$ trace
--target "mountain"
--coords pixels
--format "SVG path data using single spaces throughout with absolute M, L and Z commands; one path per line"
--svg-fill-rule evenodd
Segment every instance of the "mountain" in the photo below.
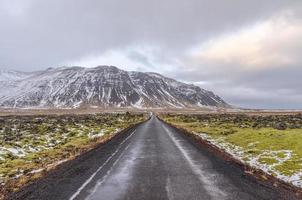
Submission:
M 47 108 L 51 107 L 64 108 L 73 108 L 83 106 L 122 107 L 152 108 L 159 107 L 177 108 L 192 107 L 216 106 L 223 107 L 228 106 L 223 100 L 212 92 L 202 89 L 196 85 L 182 83 L 155 73 L 130 72 L 119 69 L 113 66 L 99 66 L 94 68 L 72 67 L 50 68 L 44 71 L 40 71 L 27 73 L 12 71 L 0 71 L 0 107 L 27 108 Z

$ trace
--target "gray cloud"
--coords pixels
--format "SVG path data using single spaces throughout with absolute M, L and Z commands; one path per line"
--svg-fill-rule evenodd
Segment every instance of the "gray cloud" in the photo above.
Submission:
M 280 67 L 271 68 L 267 66 L 275 57 L 263 61 L 266 65 L 259 70 L 242 69 L 246 63 L 240 63 L 236 57 L 231 63 L 222 62 L 220 58 L 213 61 L 212 54 L 206 54 L 208 60 L 202 59 L 197 61 L 191 58 L 190 52 L 200 45 L 237 31 L 273 18 L 281 12 L 289 12 L 294 25 L 301 25 L 301 5 L 298 1 L 268 0 L 243 1 L 239 0 L 230 1 L 212 0 L 155 0 L 151 1 L 139 0 L 127 0 L 123 1 L 111 0 L 92 0 L 88 1 L 74 0 L 53 0 L 49 1 L 27 0 L 0 0 L 0 68 L 28 71 L 44 69 L 48 67 L 54 67 L 65 64 L 108 62 L 117 59 L 124 69 L 136 69 L 144 71 L 158 71 L 168 76 L 190 82 L 206 82 L 201 86 L 215 91 L 231 103 L 251 107 L 276 107 L 291 108 L 302 107 L 302 101 L 299 75 L 302 75 L 300 55 L 302 46 L 297 40 L 299 36 L 293 34 L 291 42 L 286 38 L 286 34 L 274 37 L 262 47 L 265 58 L 274 49 L 286 49 L 276 52 L 276 57 L 283 55 L 291 55 L 295 62 L 288 64 L 280 63 Z M 279 38 L 284 37 L 286 42 L 281 44 Z M 299 31 L 299 27 L 295 26 L 295 31 Z M 250 55 L 248 50 L 244 56 Z M 217 42 L 218 46 L 222 43 Z

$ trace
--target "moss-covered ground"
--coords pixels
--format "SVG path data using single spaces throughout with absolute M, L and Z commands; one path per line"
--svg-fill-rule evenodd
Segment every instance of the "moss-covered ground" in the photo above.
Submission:
M 14 116 L 0 117 L 0 191 L 5 187 L 11 190 L 16 190 L 22 185 L 40 176 L 44 171 L 61 162 L 70 159 L 100 143 L 104 142 L 111 138 L 118 131 L 144 120 L 146 116 L 142 114 L 119 113 L 107 114 L 83 115 L 42 116 Z
M 302 187 L 302 114 L 292 115 L 280 115 L 258 116 L 254 116 L 230 114 L 215 114 L 193 115 L 181 115 L 167 114 L 160 117 L 166 121 L 175 125 L 186 129 L 209 141 L 228 152 L 239 159 L 255 167 L 257 167 L 267 172 L 293 184 Z

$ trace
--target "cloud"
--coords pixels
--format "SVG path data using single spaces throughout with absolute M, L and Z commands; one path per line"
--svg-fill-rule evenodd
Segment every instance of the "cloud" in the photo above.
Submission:
M 211 39 L 205 42 L 199 47 L 192 50 L 192 57 L 198 62 L 210 64 L 218 66 L 232 68 L 229 66 L 235 66 L 237 70 L 264 70 L 271 68 L 289 67 L 293 65 L 297 65 L 302 64 L 302 61 L 298 52 L 301 52 L 302 48 L 302 42 L 301 38 L 302 34 L 302 23 L 294 18 L 290 12 L 284 12 L 276 16 L 274 16 L 264 21 L 257 22 L 256 24 L 245 27 L 237 31 L 221 35 L 221 36 Z
M 219 33 L 254 22 L 260 18 L 266 17 L 285 7 L 291 7 L 293 3 L 281 0 L 274 0 L 264 1 L 260 0 L 248 1 L 235 0 L 232 4 L 228 1 L 214 0 L 168 0 L 164 1 L 158 0 L 149 1 L 143 0 L 127 0 L 123 1 L 113 0 L 90 0 L 89 2 L 80 0 L 47 0 L 43 1 L 33 0 L 4 0 L 6 6 L 1 7 L 0 18 L 0 30 L 1 34 L 0 41 L 1 46 L 0 57 L 0 66 L 5 67 L 24 70 L 38 70 L 42 68 L 52 67 L 67 61 L 76 60 L 88 55 L 101 55 L 109 51 L 138 45 L 147 44 L 160 47 L 166 57 L 173 56 L 177 57 L 193 45 Z M 22 13 L 12 17 L 10 13 L 21 9 Z
M 31 0 L 20 1 L 16 0 L 1 0 L 0 3 L 0 12 L 1 12 L 3 16 L 8 16 L 14 18 L 19 18 L 23 17 L 30 7 L 32 2 Z
M 146 66 L 129 58 L 128 58 L 126 54 L 116 50 L 114 51 L 108 51 L 100 55 L 96 54 L 97 55 L 91 55 L 85 56 L 79 59 L 80 60 L 69 61 L 65 63 L 64 63 L 60 65 L 74 66 L 93 67 L 101 65 L 110 65 L 117 66 L 122 69 L 133 70 L 135 70 L 139 68 L 143 68 Z
M 12 69 L 24 71 L 38 70 L 65 65 L 79 65 L 89 67 L 100 65 L 115 65 L 126 70 L 153 71 L 187 82 L 194 82 L 217 93 L 233 104 L 260 107 L 301 107 L 301 68 L 302 38 L 301 23 L 302 2 L 293 0 L 259 0 L 249 1 L 235 0 L 231 2 L 226 0 L 155 0 L 151 1 L 143 0 L 92 0 L 88 1 L 76 0 L 0 0 L 0 68 Z
M 130 71 L 145 71 L 143 72 L 159 71 L 163 73 L 165 72 L 167 73 L 176 67 L 171 65 L 172 61 L 168 59 L 166 60 L 162 60 L 161 49 L 150 45 L 144 45 L 142 46 L 130 46 L 126 48 L 114 49 L 105 52 L 101 54 L 98 54 L 85 56 L 77 60 L 69 61 L 65 62 L 59 65 L 93 67 L 100 65 L 108 65 L 108 64 L 112 65 L 117 66 L 122 69 Z

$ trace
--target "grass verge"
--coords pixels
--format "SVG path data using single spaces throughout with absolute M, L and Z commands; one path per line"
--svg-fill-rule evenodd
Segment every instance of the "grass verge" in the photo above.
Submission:
M 45 174 L 49 170 L 61 163 L 71 159 L 85 152 L 99 144 L 104 143 L 111 139 L 116 133 L 130 126 L 138 123 L 146 119 L 146 115 L 141 114 L 119 113 L 107 114 L 83 115 L 38 116 L 14 116 L 0 117 L 0 200 L 7 193 L 16 191 L 22 186 L 29 183 Z
M 182 115 L 170 114 L 164 114 L 160 116 L 163 120 L 176 126 L 183 128 L 220 148 L 229 153 L 234 157 L 251 166 L 262 170 L 267 173 L 292 184 L 298 187 L 302 187 L 302 114 L 284 116 L 280 115 L 258 116 L 253 116 L 229 114 Z

